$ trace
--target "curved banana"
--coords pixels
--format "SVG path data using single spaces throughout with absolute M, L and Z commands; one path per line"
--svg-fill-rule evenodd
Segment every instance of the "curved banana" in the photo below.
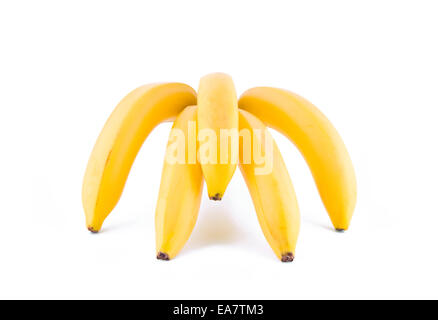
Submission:
M 177 118 L 173 126 L 167 149 L 166 158 L 162 173 L 162 177 L 156 211 L 155 225 L 156 229 L 156 237 L 157 259 L 166 260 L 174 258 L 188 240 L 196 223 L 201 200 L 203 185 L 203 178 L 200 164 L 195 161 L 190 163 L 190 131 L 189 127 L 196 129 L 197 108 L 195 106 L 185 108 Z M 182 158 L 178 159 L 171 158 L 175 148 L 182 147 L 183 153 Z M 194 154 L 196 157 L 196 135 L 194 135 Z
M 238 116 L 237 97 L 232 79 L 228 75 L 221 73 L 214 73 L 202 77 L 200 81 L 198 93 L 198 117 L 199 139 L 200 143 L 199 152 L 201 165 L 207 186 L 209 197 L 213 200 L 221 200 L 226 189 L 235 171 L 238 160 Z
M 323 202 L 335 228 L 339 231 L 348 229 L 356 203 L 356 180 L 353 165 L 343 142 L 337 131 L 325 116 L 313 105 L 303 98 L 291 92 L 281 89 L 266 87 L 257 87 L 248 90 L 242 94 L 239 100 L 239 107 L 250 112 L 259 118 L 269 126 L 281 132 L 293 142 L 301 152 L 310 168 Z
M 240 158 L 239 167 L 249 189 L 260 224 L 266 239 L 279 259 L 284 262 L 294 261 L 296 244 L 298 238 L 300 225 L 300 214 L 293 186 L 281 154 L 266 127 L 260 120 L 248 112 L 240 110 L 239 119 L 240 134 L 245 138 L 245 130 L 247 137 L 252 137 L 252 149 L 248 139 L 240 143 L 239 154 Z M 265 161 L 260 161 L 260 154 L 264 154 Z M 257 156 L 255 151 L 260 149 L 261 153 Z M 264 168 L 260 168 L 262 163 Z
M 133 162 L 143 142 L 155 126 L 164 121 L 175 118 L 186 106 L 196 104 L 196 93 L 190 86 L 179 83 L 161 83 L 142 86 L 129 93 L 117 106 L 110 116 L 99 136 L 90 157 L 83 182 L 82 197 L 83 205 L 86 217 L 87 228 L 92 232 L 99 232 L 104 220 L 116 205 L 120 197 Z

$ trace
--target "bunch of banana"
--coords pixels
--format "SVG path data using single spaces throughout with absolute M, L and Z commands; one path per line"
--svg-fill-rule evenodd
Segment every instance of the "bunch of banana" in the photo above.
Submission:
M 197 94 L 191 87 L 180 83 L 153 84 L 140 87 L 131 92 L 120 102 L 107 121 L 92 151 L 85 174 L 82 195 L 87 227 L 92 232 L 98 232 L 106 218 L 118 202 L 131 167 L 138 152 L 145 139 L 155 126 L 164 121 L 174 121 L 168 144 L 156 210 L 156 237 L 157 259 L 168 260 L 174 258 L 188 240 L 197 220 L 204 180 L 207 186 L 209 198 L 213 200 L 221 200 L 238 164 L 249 190 L 264 235 L 277 257 L 284 262 L 293 261 L 300 225 L 300 214 L 292 183 L 281 155 L 266 126 L 272 127 L 285 135 L 297 146 L 310 168 L 322 200 L 336 230 L 343 231 L 348 229 L 356 201 L 356 183 L 354 171 L 350 158 L 341 138 L 331 123 L 316 107 L 298 95 L 282 89 L 263 87 L 248 89 L 238 101 L 232 78 L 220 72 L 202 77 Z

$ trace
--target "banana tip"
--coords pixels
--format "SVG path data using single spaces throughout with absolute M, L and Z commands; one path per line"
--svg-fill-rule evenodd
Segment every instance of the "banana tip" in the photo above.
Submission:
M 222 199 L 222 195 L 218 193 L 216 193 L 215 195 L 208 197 L 211 199 L 209 200 L 220 201 Z
M 283 262 L 290 262 L 294 261 L 294 254 L 292 252 L 288 252 L 284 254 L 283 253 L 281 260 Z
M 345 229 L 337 228 L 336 227 L 336 232 L 340 233 L 344 233 L 345 231 Z
M 167 253 L 159 252 L 158 251 L 157 258 L 159 260 L 166 260 L 166 261 L 170 260 L 169 255 Z
M 95 229 L 91 226 L 89 226 L 88 229 L 91 233 L 98 233 L 98 230 Z

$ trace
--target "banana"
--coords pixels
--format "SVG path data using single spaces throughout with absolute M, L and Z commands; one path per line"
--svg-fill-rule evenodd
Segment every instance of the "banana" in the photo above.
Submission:
M 167 150 L 167 154 L 162 173 L 162 177 L 156 210 L 156 218 L 155 222 L 156 232 L 156 237 L 157 259 L 166 260 L 173 259 L 182 248 L 189 238 L 196 223 L 201 200 L 203 185 L 203 178 L 200 164 L 197 162 L 191 164 L 189 159 L 190 137 L 189 126 L 191 121 L 196 131 L 197 107 L 193 106 L 184 109 L 174 123 Z M 185 151 L 181 162 L 177 162 L 174 160 L 170 161 L 167 155 L 173 152 L 173 144 L 180 143 Z M 180 130 L 181 135 L 173 135 L 178 139 L 174 142 L 172 137 L 175 130 Z M 194 136 L 194 153 L 196 157 L 196 133 Z
M 83 182 L 82 197 L 83 205 L 86 217 L 87 228 L 92 232 L 99 232 L 104 220 L 116 205 L 122 193 L 129 171 L 138 152 L 145 139 L 155 126 L 164 121 L 175 118 L 186 106 L 196 104 L 196 92 L 187 85 L 179 83 L 161 83 L 142 86 L 129 93 L 117 106 L 110 116 L 99 136 L 89 159 Z
M 244 137 L 244 131 L 249 132 L 252 137 L 253 147 L 247 143 L 240 143 L 239 152 L 239 167 L 246 183 L 253 201 L 259 222 L 265 237 L 276 255 L 282 262 L 290 262 L 294 260 L 296 244 L 298 238 L 300 225 L 300 214 L 294 189 L 286 167 L 281 154 L 266 127 L 258 118 L 246 111 L 239 110 L 239 124 L 240 132 Z M 262 150 L 261 153 L 265 154 L 265 162 L 264 167 L 270 161 L 265 172 L 259 172 L 261 161 L 258 161 L 254 151 L 258 149 Z
M 239 107 L 255 115 L 269 126 L 279 131 L 291 140 L 299 149 L 309 166 L 326 209 L 336 230 L 341 231 L 348 229 L 356 203 L 356 181 L 354 169 L 349 155 L 339 134 L 326 117 L 313 105 L 303 98 L 291 92 L 281 89 L 266 87 L 257 87 L 248 90 L 242 94 L 239 100 Z
M 199 150 L 200 160 L 203 173 L 207 186 L 209 198 L 213 200 L 221 200 L 228 185 L 236 169 L 238 161 L 238 116 L 237 97 L 232 79 L 228 75 L 221 73 L 214 73 L 202 77 L 200 81 L 198 93 L 198 128 L 200 145 Z M 212 140 L 216 140 L 216 148 L 212 147 L 204 150 L 204 145 L 212 146 Z M 220 145 L 225 142 L 229 145 L 227 147 Z M 231 143 L 228 141 L 231 136 Z

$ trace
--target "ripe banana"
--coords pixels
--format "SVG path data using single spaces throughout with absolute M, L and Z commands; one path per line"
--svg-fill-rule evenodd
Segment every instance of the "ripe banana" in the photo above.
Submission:
M 253 142 L 253 147 L 249 146 L 245 151 L 245 143 L 240 143 L 239 152 L 239 167 L 245 180 L 254 204 L 260 225 L 267 241 L 279 259 L 284 262 L 294 261 L 296 244 L 298 238 L 300 225 L 300 217 L 299 210 L 293 186 L 286 167 L 282 158 L 281 154 L 266 127 L 262 122 L 253 115 L 243 110 L 239 110 L 239 127 L 242 136 L 245 130 L 250 132 Z M 271 165 L 267 171 L 262 173 L 257 173 L 258 167 L 254 150 L 259 148 L 264 155 L 265 153 L 265 161 L 271 161 Z M 250 149 L 250 153 L 251 157 L 245 159 Z
M 257 87 L 248 90 L 242 94 L 239 100 L 239 107 L 250 112 L 259 118 L 269 126 L 281 132 L 293 142 L 301 152 L 310 168 L 323 202 L 334 226 L 338 231 L 347 230 L 356 204 L 356 180 L 353 165 L 343 142 L 337 131 L 325 116 L 313 105 L 303 98 L 291 92 L 281 89 L 266 87 Z
M 196 223 L 201 200 L 203 185 L 203 179 L 201 167 L 199 163 L 190 164 L 189 155 L 190 136 L 189 127 L 191 123 L 196 130 L 197 106 L 186 107 L 177 118 L 173 126 L 171 137 L 168 144 L 167 153 L 173 153 L 172 145 L 176 143 L 180 143 L 185 151 L 181 163 L 173 161 L 169 161 L 170 157 L 167 156 L 163 167 L 162 176 L 156 211 L 156 218 L 155 222 L 156 232 L 156 237 L 157 259 L 166 260 L 174 258 L 188 240 Z M 176 141 L 172 138 L 174 130 L 180 130 L 184 135 L 174 135 Z M 196 135 L 195 137 L 195 153 L 196 151 Z
M 202 77 L 200 81 L 198 93 L 198 119 L 199 139 L 200 143 L 199 152 L 202 170 L 205 178 L 210 199 L 215 200 L 221 200 L 228 185 L 235 171 L 238 161 L 238 116 L 237 97 L 232 79 L 228 75 L 220 73 L 214 73 Z M 228 148 L 224 144 L 221 148 L 222 143 L 228 143 Z M 216 148 L 214 147 L 213 140 L 216 141 Z M 204 149 L 205 146 L 209 146 L 209 149 Z M 231 143 L 228 142 L 231 137 Z
M 120 197 L 133 162 L 143 142 L 155 126 L 164 121 L 175 118 L 186 106 L 196 104 L 196 93 L 190 86 L 179 83 L 161 83 L 142 86 L 129 93 L 117 106 L 107 121 L 98 138 L 90 157 L 83 182 L 82 197 L 87 227 L 92 232 L 99 232 L 104 220 L 116 205 Z

